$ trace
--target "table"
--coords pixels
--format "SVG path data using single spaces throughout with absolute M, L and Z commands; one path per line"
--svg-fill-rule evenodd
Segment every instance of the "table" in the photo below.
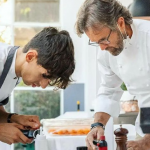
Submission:
M 11 150 L 11 146 L 7 144 L 0 141 L 0 150 Z
M 46 145 L 47 145 L 46 149 L 43 150 L 76 150 L 76 147 L 81 146 L 85 146 L 86 144 L 85 140 L 86 136 L 51 136 L 47 133 L 44 133 L 46 141 L 45 143 L 43 139 L 43 144 L 41 140 L 41 145 Z M 108 143 L 108 149 L 109 149 L 113 150 L 114 144 L 113 139 L 114 141 L 113 132 L 114 132 L 113 125 L 113 120 L 114 119 L 110 118 L 106 126 L 105 134 L 107 143 Z M 56 119 L 63 118 L 91 118 L 92 116 L 86 112 L 66 112 L 66 113 L 56 118 Z M 38 145 L 39 140 L 35 140 L 36 144 Z M 34 150 L 39 150 L 40 145 Z

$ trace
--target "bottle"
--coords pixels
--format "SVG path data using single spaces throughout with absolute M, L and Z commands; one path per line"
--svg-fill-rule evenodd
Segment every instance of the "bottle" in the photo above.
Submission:
M 77 101 L 77 111 L 80 111 L 80 101 Z
M 93 143 L 93 144 L 98 146 L 99 150 L 107 150 L 107 142 L 105 140 L 105 136 L 101 136 L 100 139 L 100 141 L 98 141 L 94 140 Z
M 99 146 L 100 144 L 99 150 L 107 150 L 107 142 L 105 140 L 105 136 L 101 136 L 100 139 Z
M 37 134 L 35 140 L 35 150 L 48 150 L 48 143 L 45 135 L 43 134 L 42 127 L 40 129 L 40 134 Z

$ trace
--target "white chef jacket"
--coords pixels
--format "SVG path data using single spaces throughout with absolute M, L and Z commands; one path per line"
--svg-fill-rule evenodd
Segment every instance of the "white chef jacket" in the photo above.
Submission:
M 96 112 L 105 112 L 109 114 L 113 117 L 118 117 L 120 110 L 120 104 L 119 106 L 121 96 L 123 92 L 120 87 L 123 82 L 124 82 L 130 94 L 135 95 L 137 98 L 139 107 L 150 107 L 150 21 L 135 19 L 133 19 L 133 24 L 131 25 L 132 31 L 133 29 L 133 34 L 130 40 L 126 43 L 124 48 L 122 52 L 117 56 L 114 56 L 107 51 L 103 51 L 99 50 L 98 55 L 98 66 L 100 71 L 101 77 L 101 85 L 99 89 L 97 99 L 96 97 L 95 107 L 94 107 Z M 139 125 L 139 119 L 137 119 L 136 126 L 137 132 L 141 135 L 143 135 L 141 129 Z
M 16 49 L 15 55 L 14 55 L 12 63 L 9 71 L 2 86 L 0 90 L 0 102 L 2 101 L 9 96 L 10 96 L 11 93 L 15 87 L 16 83 L 20 81 L 21 79 L 18 80 L 18 78 L 16 78 L 15 67 L 16 55 L 17 51 Z M 8 54 L 12 46 L 2 43 L 0 43 L 0 76 L 1 76 L 4 66 L 5 63 L 7 59 Z

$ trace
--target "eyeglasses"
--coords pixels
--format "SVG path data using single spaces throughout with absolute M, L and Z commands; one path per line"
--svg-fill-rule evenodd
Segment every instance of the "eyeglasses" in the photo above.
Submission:
M 113 29 L 111 29 L 109 34 L 107 38 L 103 40 L 100 39 L 98 42 L 91 42 L 89 38 L 89 40 L 88 44 L 92 46 L 99 46 L 101 44 L 107 45 L 110 44 L 109 38 L 111 34 L 112 30 Z

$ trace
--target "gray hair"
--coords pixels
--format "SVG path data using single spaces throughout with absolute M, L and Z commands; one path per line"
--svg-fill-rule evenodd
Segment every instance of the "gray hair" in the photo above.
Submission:
M 75 26 L 77 34 L 80 36 L 86 31 L 90 28 L 94 29 L 98 29 L 105 25 L 112 29 L 112 30 L 116 28 L 116 23 L 119 17 L 123 17 L 125 21 L 126 24 L 132 24 L 132 17 L 129 11 L 129 10 L 116 0 L 86 0 L 80 8 L 77 16 L 77 20 Z

